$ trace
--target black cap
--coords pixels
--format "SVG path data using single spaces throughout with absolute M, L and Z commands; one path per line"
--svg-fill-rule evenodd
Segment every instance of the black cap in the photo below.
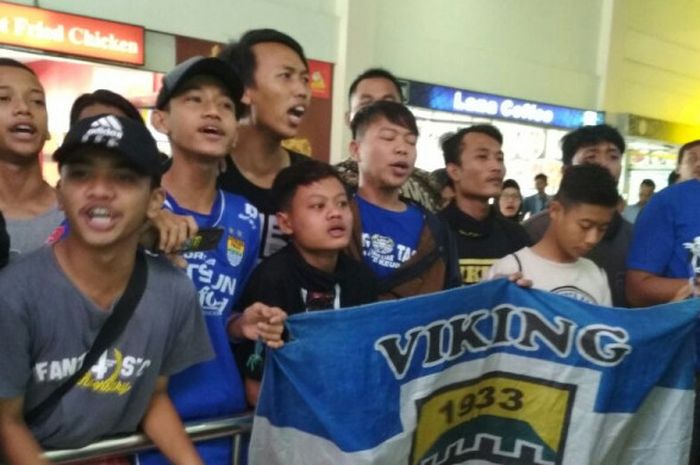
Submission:
M 240 114 L 242 104 L 240 100 L 243 94 L 243 84 L 231 66 L 218 58 L 210 57 L 195 56 L 179 64 L 172 70 L 163 77 L 162 86 L 158 94 L 156 101 L 156 108 L 162 110 L 177 91 L 188 79 L 198 75 L 205 75 L 212 76 L 220 80 L 227 90 L 235 105 L 237 114 Z
M 137 170 L 145 175 L 153 177 L 160 177 L 164 170 L 157 144 L 148 129 L 142 124 L 127 118 L 119 117 L 112 115 L 101 115 L 80 120 L 69 130 L 62 144 L 53 154 L 53 158 L 60 166 L 69 161 L 71 155 L 75 153 L 77 149 L 88 146 L 98 147 L 106 149 L 123 156 Z

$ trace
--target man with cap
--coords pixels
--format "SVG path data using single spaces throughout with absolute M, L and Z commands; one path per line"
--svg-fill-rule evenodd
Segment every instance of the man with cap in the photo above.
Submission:
M 176 215 L 193 217 L 199 230 L 188 250 L 183 252 L 187 273 L 197 288 L 209 335 L 217 357 L 213 360 L 195 365 L 172 378 L 168 389 L 178 412 L 185 421 L 232 415 L 246 410 L 245 392 L 230 346 L 237 335 L 229 331 L 237 324 L 255 321 L 265 330 L 275 326 L 278 330 L 272 336 L 280 336 L 285 315 L 280 309 L 258 304 L 251 305 L 240 315 L 232 315 L 232 309 L 257 260 L 260 241 L 261 223 L 258 210 L 243 197 L 217 188 L 217 178 L 220 166 L 231 150 L 237 138 L 237 116 L 241 109 L 242 84 L 231 67 L 217 58 L 193 57 L 181 63 L 165 76 L 151 120 L 154 127 L 168 137 L 172 152 L 172 165 L 163 176 L 163 186 L 166 192 L 165 207 Z M 232 454 L 232 438 L 223 438 L 197 444 L 197 449 L 206 463 L 228 463 Z M 140 464 L 167 463 L 161 455 L 150 453 L 139 456 Z
M 0 274 L 0 443 L 7 464 L 49 463 L 41 456 L 42 448 L 79 448 L 104 436 L 134 432 L 139 426 L 175 464 L 201 464 L 166 391 L 169 375 L 213 356 L 192 284 L 165 260 L 145 256 L 138 249 L 139 236 L 146 221 L 161 208 L 164 193 L 159 186 L 161 165 L 155 141 L 144 126 L 126 119 L 103 115 L 76 123 L 55 155 L 62 176 L 56 195 L 70 227 L 67 236 L 52 246 L 46 246 L 27 254 Z M 78 379 L 70 378 L 82 365 L 100 330 L 116 307 L 128 307 L 134 312 L 103 352 L 95 351 L 94 363 Z M 69 389 L 49 407 L 45 401 L 70 379 Z M 146 282 L 142 293 L 134 290 L 134 277 L 145 274 Z M 121 294 L 136 294 L 131 306 L 119 304 Z

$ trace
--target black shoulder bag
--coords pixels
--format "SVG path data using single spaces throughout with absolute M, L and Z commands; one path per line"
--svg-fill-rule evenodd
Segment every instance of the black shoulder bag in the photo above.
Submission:
M 142 296 L 146 286 L 147 278 L 147 265 L 143 251 L 139 250 L 136 256 L 135 265 L 124 292 L 114 307 L 112 312 L 103 325 L 91 347 L 85 357 L 81 366 L 74 374 L 51 393 L 48 397 L 25 414 L 25 422 L 30 426 L 42 417 L 47 416 L 55 409 L 61 399 L 83 376 L 97 361 L 102 354 L 110 347 L 123 332 Z

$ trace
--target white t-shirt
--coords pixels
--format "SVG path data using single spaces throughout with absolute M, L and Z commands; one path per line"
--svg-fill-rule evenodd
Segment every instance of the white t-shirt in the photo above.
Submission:
M 573 298 L 577 300 L 604 306 L 612 306 L 611 293 L 605 271 L 589 259 L 581 258 L 571 263 L 563 263 L 551 261 L 538 255 L 528 246 L 500 259 L 491 267 L 487 279 L 505 276 L 521 271 L 524 277 L 531 280 L 534 288 Z

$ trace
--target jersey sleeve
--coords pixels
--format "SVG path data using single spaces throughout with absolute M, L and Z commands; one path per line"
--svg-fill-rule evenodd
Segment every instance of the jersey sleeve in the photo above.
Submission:
M 192 287 L 192 291 L 187 297 L 178 301 L 179 305 L 171 329 L 177 333 L 170 340 L 174 342 L 168 348 L 163 360 L 160 375 L 169 376 L 190 366 L 213 358 L 214 354 L 204 320 L 203 313 L 199 305 L 196 293 Z
M 6 296 L 0 300 L 0 398 L 13 398 L 23 396 L 31 375 L 32 368 L 31 353 L 31 332 L 29 327 L 30 319 L 21 307 L 21 303 L 12 298 Z M 8 275 L 4 274 L 2 279 L 7 279 Z
M 672 209 L 665 201 L 665 197 L 653 197 L 640 213 L 634 226 L 634 231 L 627 261 L 627 268 L 631 270 L 638 270 L 660 275 L 664 272 L 673 254 L 674 240 L 674 223 Z

